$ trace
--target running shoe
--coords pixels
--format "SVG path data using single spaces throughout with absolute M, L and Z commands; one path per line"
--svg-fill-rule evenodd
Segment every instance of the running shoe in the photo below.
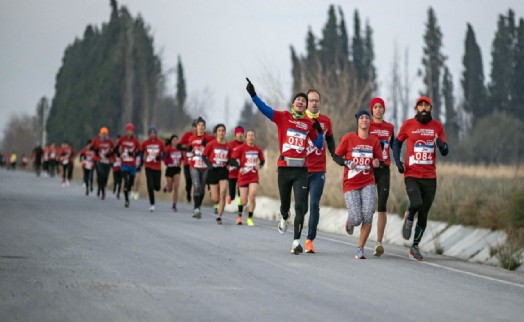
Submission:
M 201 219 L 202 216 L 200 208 L 195 208 L 193 212 L 193 218 L 200 219 Z
M 423 256 L 420 251 L 418 245 L 415 245 L 410 248 L 409 257 L 417 261 L 423 261 Z
M 254 223 L 251 217 L 248 217 L 247 220 L 247 225 L 250 226 L 254 226 Z
M 301 245 L 300 244 L 300 240 L 296 239 L 298 240 L 294 240 L 292 244 L 292 248 L 290 252 L 291 253 L 296 255 L 300 255 L 298 254 L 303 253 L 303 249 Z
M 150 212 L 154 212 L 155 211 L 155 207 L 156 206 L 152 205 L 151 206 L 149 209 Z
M 172 207 L 172 211 L 175 212 L 177 212 L 177 208 L 176 203 L 173 203 Z
M 404 223 L 402 229 L 402 235 L 405 240 L 409 240 L 411 238 L 413 223 L 413 221 L 408 219 L 409 211 L 406 211 L 405 214 L 404 219 Z
M 384 248 L 381 243 L 377 243 L 374 250 L 374 254 L 372 255 L 379 257 L 384 253 Z
M 287 220 L 286 220 L 283 218 L 281 218 L 278 224 L 278 230 L 281 235 L 285 234 L 287 230 Z
M 305 252 L 308 253 L 316 253 L 316 250 L 313 245 L 313 241 L 308 239 L 307 241 L 306 239 L 305 248 Z
M 129 208 L 129 202 L 127 199 L 125 202 L 125 208 Z
M 236 223 L 237 225 L 241 225 L 243 224 L 242 219 L 242 217 L 241 216 L 237 216 Z
M 216 220 L 216 221 L 218 225 L 222 225 L 222 221 L 221 217 L 217 217 Z
M 348 235 L 352 235 L 354 231 L 354 226 L 350 225 L 349 222 L 349 218 L 346 222 L 345 227 L 346 232 Z
M 231 200 L 232 201 L 230 196 L 228 194 L 226 197 L 226 204 L 229 205 L 231 204 Z
M 364 255 L 364 249 L 362 247 L 358 247 L 356 253 L 355 258 L 358 259 L 366 259 L 366 257 Z
M 139 192 L 136 192 L 133 197 L 133 198 L 136 202 L 139 198 Z

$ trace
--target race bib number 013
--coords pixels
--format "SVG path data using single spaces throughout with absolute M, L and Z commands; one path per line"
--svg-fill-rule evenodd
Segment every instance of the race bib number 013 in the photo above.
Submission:
M 288 129 L 286 135 L 285 143 L 283 145 L 283 150 L 281 151 L 285 152 L 291 150 L 295 150 L 300 153 L 305 149 L 306 145 L 307 132 L 302 132 L 292 129 Z

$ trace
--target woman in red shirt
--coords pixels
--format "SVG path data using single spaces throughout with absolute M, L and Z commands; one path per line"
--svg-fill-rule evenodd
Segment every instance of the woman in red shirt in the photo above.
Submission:
M 262 150 L 257 146 L 255 144 L 255 132 L 252 130 L 248 130 L 246 134 L 246 142 L 233 151 L 232 158 L 236 161 L 233 161 L 234 165 L 239 168 L 238 184 L 240 192 L 240 198 L 242 206 L 246 206 L 248 203 L 248 211 L 247 226 L 255 226 L 252 219 L 256 204 L 256 198 L 258 187 L 259 176 L 258 175 L 258 170 L 263 167 L 265 160 Z M 242 215 L 240 212 L 237 219 L 237 224 L 242 222 Z
M 85 147 L 81 151 L 79 155 L 80 157 L 81 164 L 83 171 L 83 178 L 86 191 L 85 193 L 87 197 L 90 193 L 88 192 L 93 190 L 93 172 L 95 165 L 96 155 L 96 151 L 92 145 L 92 141 L 88 140 Z
M 208 169 L 207 183 L 209 183 L 211 191 L 211 199 L 216 205 L 218 202 L 217 216 L 216 220 L 218 224 L 222 224 L 221 217 L 224 211 L 225 204 L 228 185 L 229 172 L 227 167 L 231 158 L 232 149 L 225 140 L 226 129 L 224 124 L 217 124 L 213 132 L 216 133 L 216 139 L 207 144 L 203 153 L 202 157 Z
M 349 133 L 343 136 L 340 143 L 335 152 L 334 159 L 336 163 L 344 167 L 343 189 L 348 213 L 348 218 L 346 224 L 346 230 L 349 235 L 353 234 L 354 227 L 358 226 L 362 224 L 358 246 L 355 258 L 360 259 L 365 259 L 364 252 L 364 247 L 370 233 L 375 209 L 376 195 L 376 189 L 373 169 L 379 166 L 382 159 L 382 152 L 379 140 L 375 137 L 369 135 L 370 115 L 368 111 L 363 110 L 356 113 L 357 125 L 357 131 Z
M 149 138 L 144 141 L 142 145 L 143 157 L 145 168 L 147 187 L 150 203 L 150 212 L 154 212 L 155 208 L 155 198 L 154 191 L 160 191 L 161 185 L 161 160 L 165 149 L 164 142 L 157 137 L 157 128 L 151 125 L 148 130 Z
M 179 139 L 177 135 L 172 135 L 168 141 L 166 146 L 165 153 L 164 162 L 166 166 L 165 175 L 167 183 L 164 191 L 169 193 L 173 192 L 172 200 L 173 200 L 172 210 L 177 213 L 177 204 L 179 187 L 180 179 L 181 168 L 184 163 L 184 159 L 183 152 L 178 149 L 177 146 L 179 142 Z

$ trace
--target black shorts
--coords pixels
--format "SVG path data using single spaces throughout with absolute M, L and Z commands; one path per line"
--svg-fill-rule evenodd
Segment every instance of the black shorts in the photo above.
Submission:
M 217 184 L 222 180 L 228 180 L 229 174 L 227 167 L 220 167 L 216 168 L 213 168 L 208 171 L 207 181 L 207 185 L 208 184 L 212 185 Z
M 165 176 L 168 177 L 172 178 L 173 177 L 176 175 L 179 175 L 181 172 L 181 168 L 179 167 L 167 167 L 165 171 Z
M 385 166 L 377 168 L 374 168 L 374 174 L 376 185 L 377 185 L 378 203 L 377 212 L 387 212 L 387 203 L 389 195 L 390 183 L 390 168 Z

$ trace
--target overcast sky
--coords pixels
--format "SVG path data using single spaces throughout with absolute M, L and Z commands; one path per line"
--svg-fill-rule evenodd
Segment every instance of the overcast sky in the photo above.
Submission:
M 409 47 L 410 71 L 414 80 L 421 61 L 424 26 L 429 5 L 434 8 L 444 36 L 444 48 L 457 90 L 455 94 L 460 97 L 459 82 L 462 69 L 463 44 L 467 21 L 473 25 L 482 51 L 486 78 L 489 74 L 491 44 L 495 32 L 497 16 L 512 8 L 519 18 L 524 16 L 524 0 L 433 0 L 377 1 L 367 0 L 340 1 L 286 0 L 223 0 L 219 1 L 199 0 L 119 0 L 119 5 L 126 5 L 134 15 L 140 13 L 150 27 L 155 40 L 155 47 L 162 59 L 164 70 L 173 69 L 178 55 L 182 56 L 190 96 L 206 101 L 207 115 L 226 120 L 223 111 L 228 100 L 230 112 L 240 109 L 247 96 L 244 89 L 246 74 L 254 82 L 260 95 L 265 96 L 263 79 L 268 70 L 282 83 L 284 93 L 289 93 L 291 85 L 289 44 L 303 54 L 306 33 L 309 25 L 318 36 L 326 20 L 329 4 L 341 5 L 345 13 L 350 37 L 352 33 L 353 10 L 358 9 L 362 20 L 369 20 L 373 28 L 380 95 L 387 99 L 394 44 L 402 50 Z M 27 112 L 32 113 L 40 96 L 53 97 L 56 72 L 59 68 L 65 47 L 82 34 L 88 24 L 98 25 L 108 20 L 110 15 L 109 0 L 0 0 L 0 136 L 9 116 L 14 113 Z M 411 91 L 413 100 L 422 86 L 420 80 L 415 80 Z M 174 80 L 171 76 L 170 89 L 174 91 Z M 207 97 L 200 97 L 207 92 Z

